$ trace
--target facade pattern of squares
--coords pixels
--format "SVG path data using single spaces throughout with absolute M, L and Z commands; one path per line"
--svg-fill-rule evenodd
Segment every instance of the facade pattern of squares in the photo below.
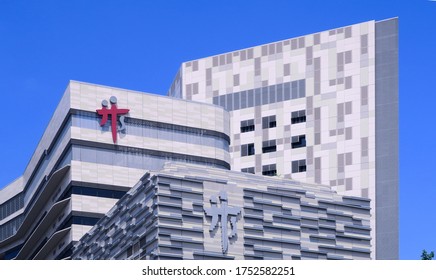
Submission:
M 262 174 L 264 167 L 276 164 L 276 171 L 269 174 L 287 177 L 305 182 L 326 184 L 342 194 L 366 197 L 371 199 L 371 208 L 375 208 L 375 21 L 363 23 L 219 55 L 183 63 L 168 94 L 172 96 L 219 105 L 231 112 L 231 143 L 230 150 L 233 170 L 240 171 L 254 170 L 256 174 Z M 275 140 L 274 152 L 264 152 L 263 143 Z M 305 136 L 305 143 L 296 147 L 292 141 L 295 136 Z M 240 148 L 254 143 L 254 154 L 248 154 Z M 275 123 L 266 127 L 263 122 L 266 117 L 274 117 Z M 247 129 L 247 124 L 252 122 L 254 126 Z M 375 230 L 375 220 L 371 227 Z

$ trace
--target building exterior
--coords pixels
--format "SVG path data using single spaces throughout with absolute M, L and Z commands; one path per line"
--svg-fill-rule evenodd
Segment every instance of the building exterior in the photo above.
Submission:
M 0 259 L 61 259 L 70 257 L 73 243 L 78 241 L 147 171 L 161 169 L 166 161 L 172 161 L 197 164 L 224 169 L 230 169 L 229 144 L 229 114 L 221 108 L 217 106 L 131 91 L 77 82 L 70 82 L 33 156 L 22 177 L 0 190 Z M 116 108 L 122 110 L 129 110 L 128 115 L 115 117 L 117 125 L 112 126 L 110 111 Z M 106 113 L 106 124 L 101 128 Z M 110 130 L 115 127 L 115 138 Z M 188 112 L 196 112 L 195 116 Z
M 370 199 L 356 197 L 340 196 L 328 186 L 308 184 L 280 178 L 257 175 L 187 164 L 172 163 L 166 165 L 164 169 L 153 174 L 148 173 L 76 244 L 72 259 L 158 259 L 162 260 L 181 259 L 359 259 L 370 259 L 371 248 L 370 241 Z
M 174 97 L 220 105 L 230 112 L 231 142 L 230 149 L 232 170 L 258 174 L 288 176 L 303 182 L 329 185 L 340 194 L 371 198 L 373 259 L 398 259 L 398 18 L 381 21 L 371 21 L 200 59 L 183 63 L 168 93 Z
M 199 259 L 204 258 L 343 259 L 397 259 L 398 255 L 398 37 L 397 18 L 378 22 L 372 21 L 184 63 L 179 71 L 167 97 L 73 81 L 68 86 L 22 177 L 0 190 L 0 259 L 55 259 L 76 258 L 142 258 L 151 259 L 176 258 Z M 227 209 L 228 220 L 220 220 L 222 209 Z M 128 238 L 115 237 L 121 233 L 128 234 Z M 102 229 L 108 236 L 99 235 Z

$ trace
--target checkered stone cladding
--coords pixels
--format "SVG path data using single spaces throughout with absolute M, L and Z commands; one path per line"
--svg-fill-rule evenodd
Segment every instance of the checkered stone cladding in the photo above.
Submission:
M 376 24 L 381 29 L 385 27 L 374 21 L 359 24 L 223 54 L 183 63 L 168 93 L 171 96 L 220 105 L 231 113 L 231 165 L 233 170 L 239 171 L 254 168 L 256 174 L 263 174 L 262 166 L 276 164 L 278 176 L 287 176 L 309 183 L 318 183 L 330 185 L 340 194 L 366 197 L 371 199 L 371 208 L 375 210 L 376 196 L 376 158 L 375 145 L 376 123 L 375 82 Z M 276 141 L 276 151 L 265 153 L 262 148 L 265 141 Z M 248 157 L 240 148 L 254 142 L 254 154 Z M 296 150 L 294 142 L 296 136 L 304 138 L 304 145 Z M 305 160 L 304 172 L 294 168 L 295 162 Z M 274 117 L 274 126 L 265 127 L 264 117 Z M 253 125 L 248 128 L 246 123 L 240 123 L 253 119 Z M 376 224 L 373 218 L 371 226 L 375 230 Z M 397 19 L 387 21 L 396 24 Z

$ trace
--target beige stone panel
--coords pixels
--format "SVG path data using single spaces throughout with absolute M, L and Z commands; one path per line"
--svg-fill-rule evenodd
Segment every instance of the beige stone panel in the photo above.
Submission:
M 71 180 L 80 181 L 82 181 L 82 163 L 83 162 L 79 161 L 72 160 L 71 163 L 71 167 L 70 171 L 71 175 Z
M 70 103 L 72 108 L 79 108 L 80 106 L 81 88 L 80 82 L 70 81 L 69 85 L 70 93 Z
M 98 166 L 96 165 L 86 165 L 86 163 L 84 167 L 82 164 L 84 162 L 79 162 L 75 161 L 75 162 L 80 163 L 80 177 L 81 181 L 88 182 L 98 182 L 99 178 L 98 177 Z
M 173 116 L 172 112 L 173 108 L 173 103 L 172 105 L 173 100 L 168 98 L 159 98 L 157 102 L 158 103 L 157 114 L 158 112 L 157 121 L 165 123 L 172 123 L 173 121 Z
M 92 213 L 106 214 L 115 204 L 119 199 L 105 198 L 100 197 L 88 196 L 79 195 L 71 194 L 72 211 Z
M 200 109 L 201 122 L 200 123 L 201 128 L 204 128 L 212 130 L 216 130 L 215 120 L 216 116 L 214 110 L 208 106 L 209 107 L 202 106 Z M 218 130 L 221 131 L 223 130 Z
M 173 101 L 172 104 L 172 111 L 173 117 L 172 115 L 173 124 L 179 125 L 186 126 L 187 122 L 187 120 L 190 116 L 190 114 L 187 110 L 187 106 L 188 102 L 181 102 Z
M 192 102 L 193 103 L 187 103 L 187 105 L 186 109 L 188 114 L 189 114 L 189 118 L 187 118 L 187 125 L 191 127 L 196 127 L 201 126 L 202 121 L 201 120 L 201 104 Z
M 144 106 L 143 101 L 143 95 L 147 95 L 145 94 L 140 94 L 131 92 L 127 92 L 127 100 L 128 104 L 127 107 L 123 107 L 123 108 L 127 108 L 130 110 L 128 116 L 140 119 L 144 119 L 144 114 L 146 106 Z
M 77 181 L 86 181 L 82 179 L 82 170 L 91 170 L 96 171 L 96 176 L 87 176 L 88 182 L 92 183 L 96 183 L 114 185 L 114 184 L 122 186 L 131 187 L 138 181 L 145 172 L 144 170 L 129 168 L 125 167 L 99 164 L 84 162 L 72 161 L 72 166 L 71 170 L 72 174 L 72 180 Z M 114 177 L 121 178 L 119 179 L 114 179 Z M 124 175 L 128 173 L 128 176 Z
M 143 118 L 147 120 L 158 121 L 158 109 L 159 105 L 158 103 L 158 99 L 160 99 L 158 96 L 145 94 L 142 96 L 143 112 Z
M 92 141 L 97 141 L 102 143 L 113 144 L 112 135 L 110 131 L 101 131 L 90 129 L 75 127 L 71 127 L 71 138 L 74 139 L 78 139 Z
M 93 226 L 79 225 L 74 224 L 71 226 L 72 240 L 73 241 L 79 241 L 92 227 Z

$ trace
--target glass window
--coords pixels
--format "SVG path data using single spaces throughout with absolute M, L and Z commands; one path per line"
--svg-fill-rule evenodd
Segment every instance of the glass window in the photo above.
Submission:
M 254 90 L 248 90 L 247 93 L 247 107 L 253 107 L 255 102 L 255 97 Z
M 298 81 L 298 98 L 306 97 L 305 96 L 305 91 L 306 93 L 305 86 L 305 80 L 303 79 Z
M 219 96 L 219 105 L 222 107 L 226 108 L 226 95 L 223 95 Z
M 263 129 L 267 128 L 271 128 L 276 127 L 276 117 L 274 114 L 273 116 L 269 116 L 265 117 L 262 118 L 262 127 Z
M 241 93 L 237 92 L 233 94 L 234 99 L 233 104 L 233 110 L 239 110 L 240 108 L 240 94 Z
M 278 102 L 282 102 L 283 100 L 283 84 L 278 84 L 276 90 L 277 90 L 276 93 L 276 101 Z
M 269 140 L 267 141 L 263 141 L 262 150 L 263 153 L 266 153 L 275 152 L 277 148 L 276 144 L 276 140 Z
M 268 102 L 269 96 L 268 91 L 268 87 L 263 87 L 262 90 L 262 103 L 261 103 L 262 105 L 269 104 Z
M 252 131 L 256 130 L 255 129 L 254 119 L 249 119 L 251 120 L 241 121 L 240 132 L 243 133 Z
M 247 108 L 247 93 L 246 91 L 242 91 L 241 94 L 241 104 L 240 108 L 242 109 Z
M 291 84 L 291 98 L 293 99 L 297 99 L 299 97 L 298 92 L 298 81 L 293 81 Z
M 220 105 L 219 102 L 219 96 L 214 96 L 213 99 L 213 104 L 216 105 Z
M 285 100 L 290 100 L 291 98 L 291 86 L 289 82 L 288 83 L 284 83 L 283 91 L 284 93 L 284 100 L 287 101 Z
M 233 99 L 232 94 L 227 94 L 226 97 L 226 105 L 225 109 L 228 111 L 232 111 L 233 109 Z
M 253 155 L 255 154 L 254 143 L 249 143 L 251 144 L 246 144 L 241 146 L 241 154 L 242 158 L 244 156 L 248 156 Z
M 299 135 L 297 136 L 293 136 L 291 140 L 291 143 L 292 149 L 304 147 L 306 146 L 306 139 L 305 135 Z
M 259 88 L 255 89 L 255 106 L 259 106 L 262 105 L 261 100 L 261 90 L 262 89 Z
M 267 103 L 271 104 L 276 102 L 276 92 L 275 87 L 277 86 L 273 85 L 269 87 L 269 102 Z
M 266 165 L 262 166 L 262 175 L 267 176 L 275 176 L 277 175 L 277 171 L 276 164 L 269 164 L 271 165 Z
M 255 169 L 254 167 L 250 167 L 248 168 L 243 168 L 242 167 L 241 172 L 245 173 L 248 173 L 255 174 Z
M 302 122 L 306 122 L 306 111 L 304 110 L 299 110 L 301 111 L 296 111 L 291 113 L 291 124 L 302 123 Z
M 302 160 L 300 160 L 292 161 L 292 173 L 306 172 L 306 160 L 304 159 Z

